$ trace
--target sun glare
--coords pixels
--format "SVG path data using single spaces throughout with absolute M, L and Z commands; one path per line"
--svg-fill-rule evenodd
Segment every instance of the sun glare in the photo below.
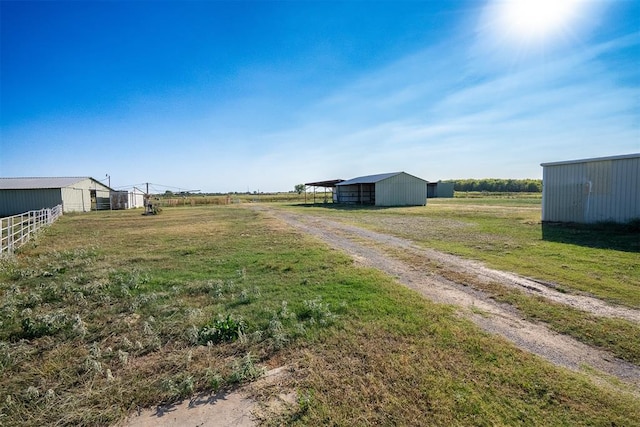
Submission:
M 542 40 L 553 36 L 561 31 L 570 29 L 580 11 L 581 0 L 509 0 L 500 3 L 497 11 L 500 16 L 497 17 L 501 24 L 512 36 L 530 41 Z
M 475 35 L 477 36 L 475 48 L 487 58 L 491 57 L 492 67 L 506 64 L 513 65 L 546 58 L 552 54 L 561 52 L 579 45 L 592 29 L 598 25 L 599 19 L 606 7 L 606 1 L 582 0 L 486 0 L 479 13 Z

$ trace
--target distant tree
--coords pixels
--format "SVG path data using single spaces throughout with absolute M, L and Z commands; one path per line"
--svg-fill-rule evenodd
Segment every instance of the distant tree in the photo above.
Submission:
M 304 184 L 298 184 L 293 188 L 295 188 L 295 192 L 298 194 L 302 194 L 305 191 L 306 187 Z
M 454 183 L 454 191 L 473 192 L 485 191 L 490 192 L 542 192 L 542 181 L 534 179 L 460 179 L 445 181 Z
M 527 193 L 528 192 L 542 192 L 542 184 L 543 183 L 530 180 L 529 181 L 526 188 Z
M 169 190 L 166 190 L 164 194 L 165 197 L 171 197 L 173 196 L 173 192 Z

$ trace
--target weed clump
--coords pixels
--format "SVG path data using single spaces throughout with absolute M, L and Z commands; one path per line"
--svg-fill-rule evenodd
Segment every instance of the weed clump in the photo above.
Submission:
M 330 308 L 328 303 L 323 303 L 321 298 L 319 297 L 312 300 L 304 300 L 304 309 L 299 316 L 301 319 L 306 320 L 311 324 L 318 323 L 321 325 L 326 326 L 332 324 L 336 318 L 335 314 L 331 312 Z
M 26 315 L 21 321 L 21 331 L 18 335 L 18 338 L 27 339 L 32 339 L 47 336 L 56 335 L 57 333 L 70 328 L 70 324 L 68 316 L 65 313 L 59 312 L 50 313 L 38 315 L 31 315 L 30 309 L 25 309 Z
M 257 366 L 255 363 L 255 358 L 248 352 L 244 357 L 239 360 L 235 360 L 233 364 L 233 369 L 229 379 L 229 383 L 236 384 L 246 381 L 253 381 L 261 377 L 265 372 L 265 368 Z
M 201 328 L 198 332 L 198 343 L 204 345 L 211 343 L 215 344 L 217 343 L 235 341 L 242 334 L 246 331 L 246 323 L 241 319 L 236 319 L 229 314 L 225 317 L 219 316 L 219 317 Z

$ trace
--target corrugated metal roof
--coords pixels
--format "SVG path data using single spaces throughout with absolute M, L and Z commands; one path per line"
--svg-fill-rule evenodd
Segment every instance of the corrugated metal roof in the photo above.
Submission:
M 70 186 L 86 179 L 93 179 L 89 177 L 24 177 L 20 178 L 0 178 L 0 190 L 19 189 L 41 189 L 62 188 Z
M 368 184 L 375 183 L 400 174 L 404 172 L 394 172 L 392 173 L 387 173 L 358 177 L 348 180 L 342 182 L 337 184 L 338 186 L 358 184 Z
M 545 167 L 546 166 L 552 166 L 569 164 L 584 163 L 592 162 L 597 161 L 603 161 L 616 160 L 640 157 L 640 153 L 635 153 L 633 154 L 621 155 L 605 157 L 593 158 L 563 161 L 542 163 L 541 166 Z
M 336 180 L 331 180 L 312 182 L 306 183 L 303 185 L 309 186 L 322 187 L 329 188 L 334 187 L 339 183 L 345 181 L 342 179 L 334 179 Z

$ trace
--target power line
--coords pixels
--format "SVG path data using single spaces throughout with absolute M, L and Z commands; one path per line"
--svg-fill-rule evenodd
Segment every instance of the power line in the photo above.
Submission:
M 142 183 L 132 184 L 115 187 L 113 188 L 118 189 L 127 189 L 137 187 L 141 187 L 146 188 L 147 184 L 149 187 L 149 193 L 163 193 L 165 189 L 175 190 L 172 192 L 182 192 L 187 193 L 200 192 L 201 190 L 190 189 L 149 182 L 144 182 Z

